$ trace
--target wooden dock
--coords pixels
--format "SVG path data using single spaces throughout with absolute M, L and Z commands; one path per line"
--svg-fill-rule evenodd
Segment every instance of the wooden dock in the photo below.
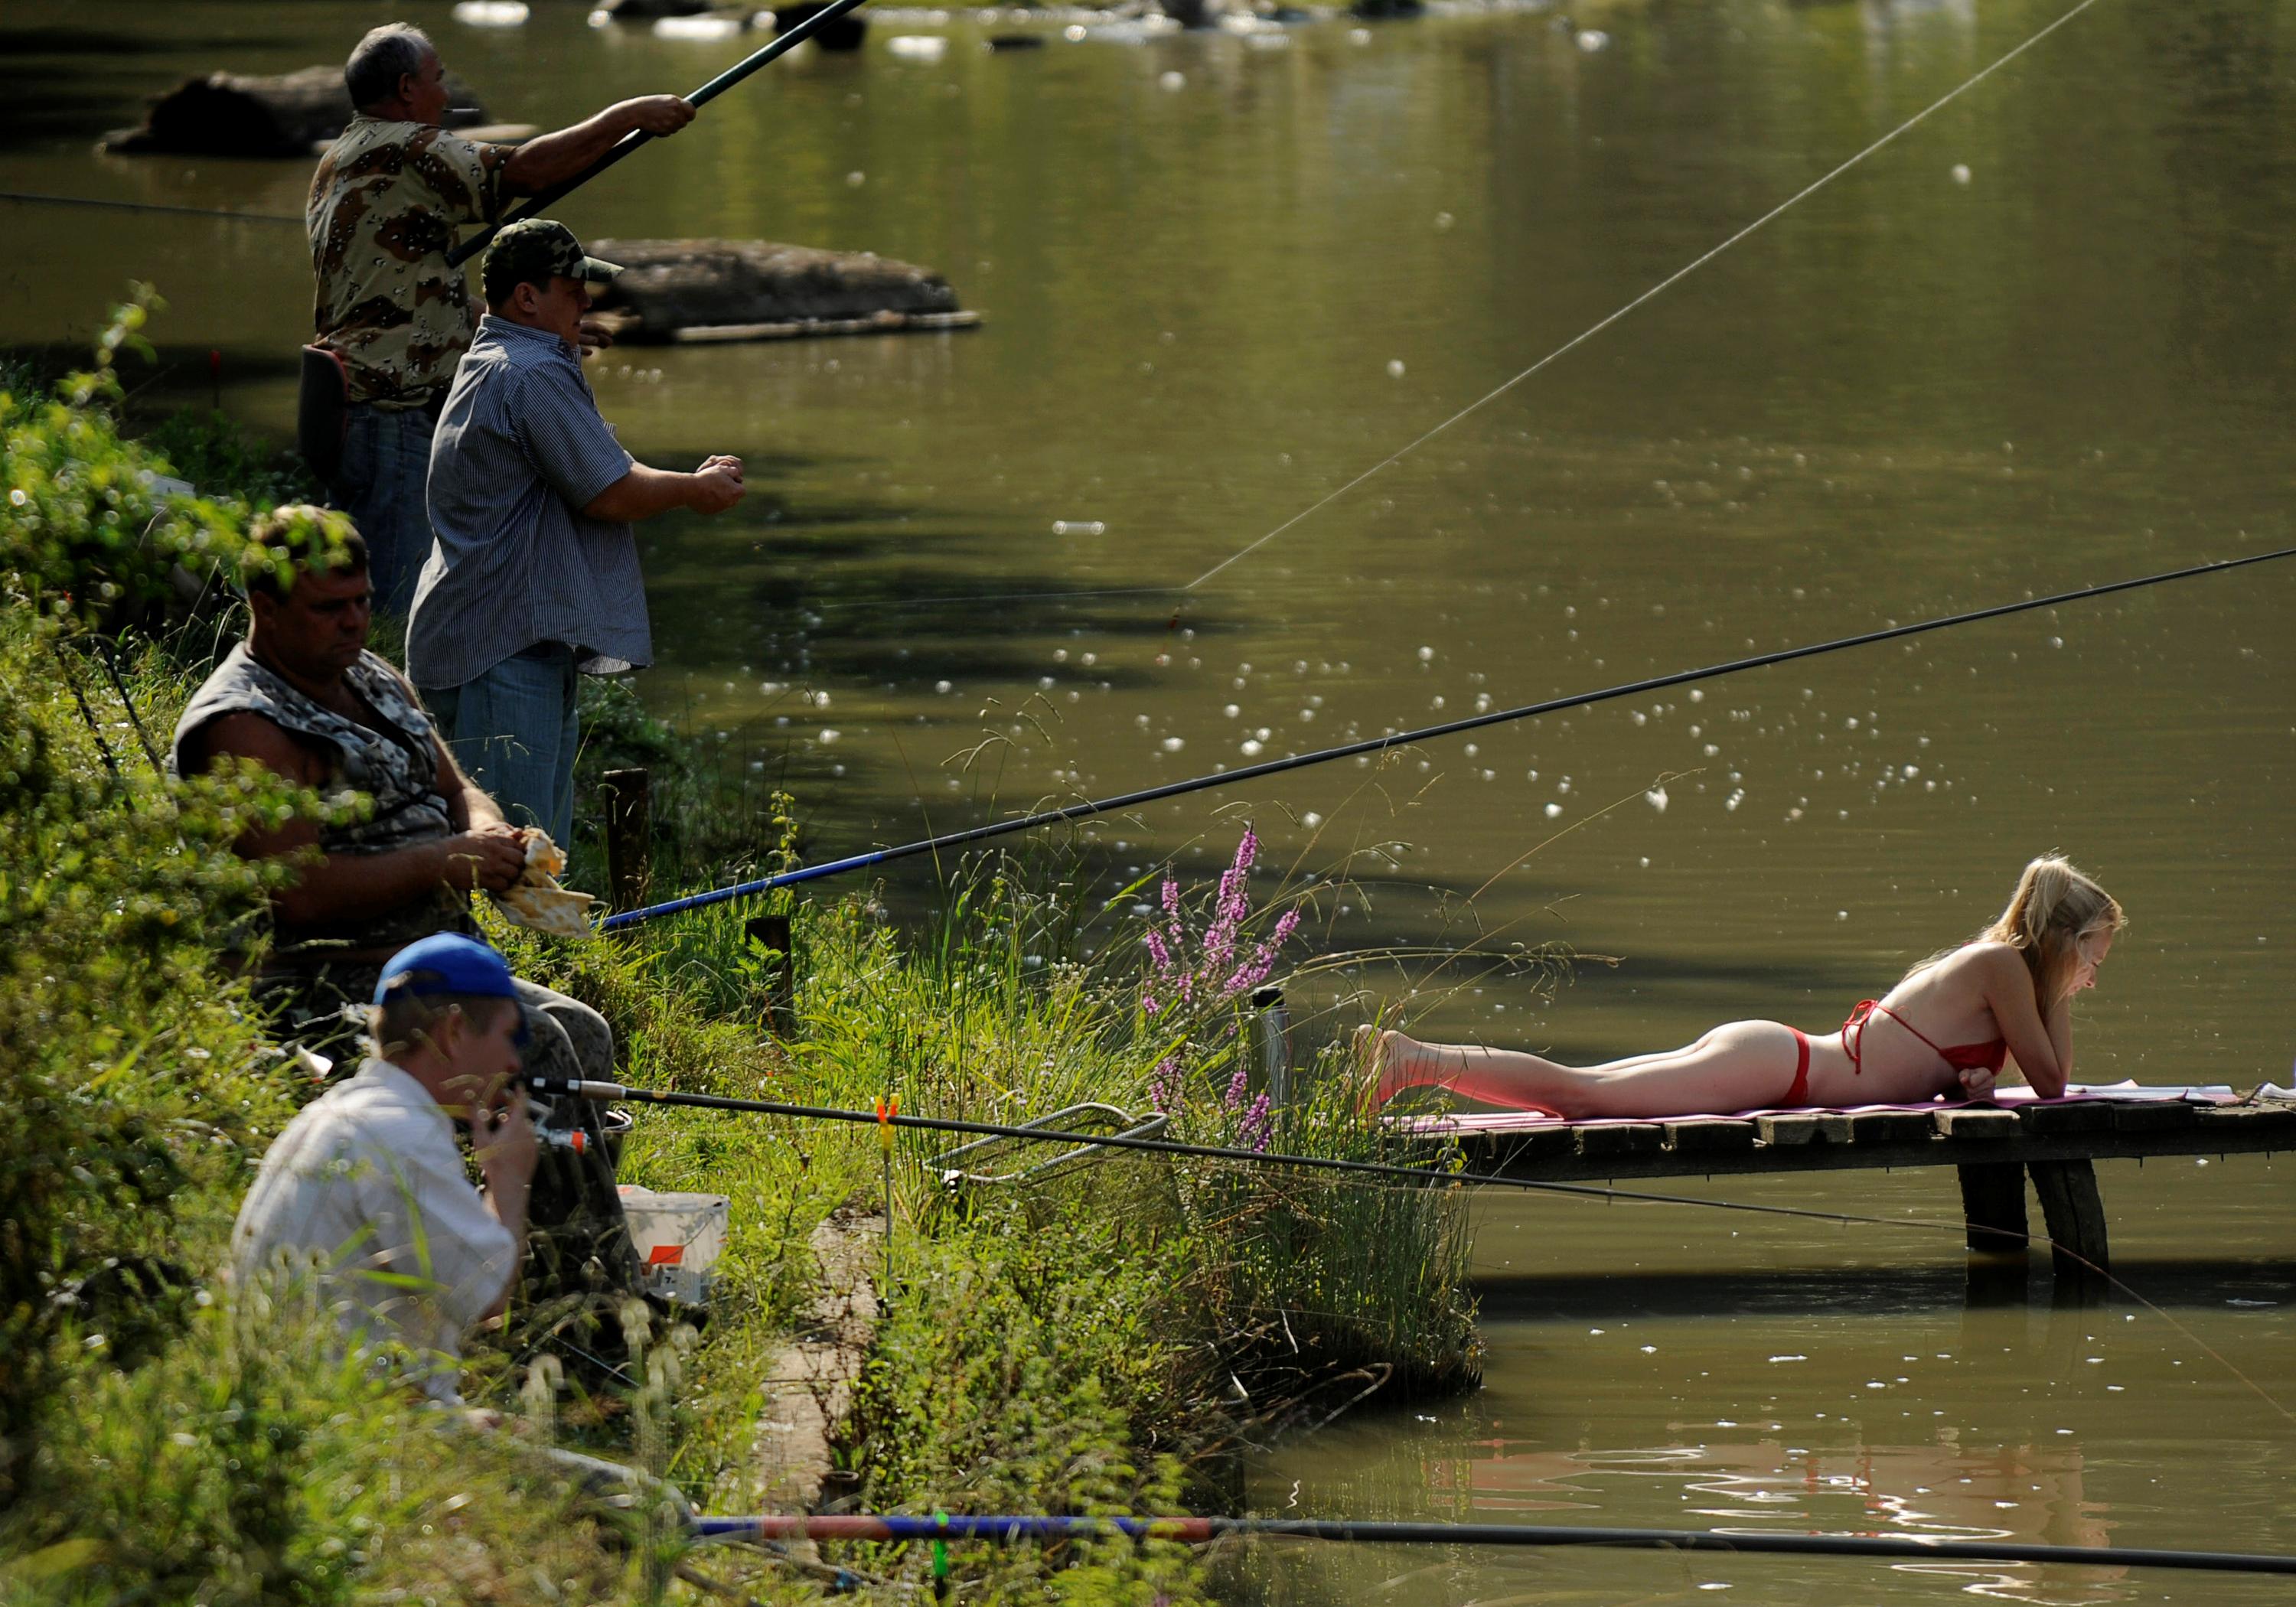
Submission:
M 1464 1128 L 1453 1134 L 1467 1169 L 1541 1182 L 1578 1183 L 1928 1167 L 1956 1168 L 1972 1251 L 2021 1254 L 2030 1241 L 2024 1180 L 2030 1176 L 2044 1215 L 2061 1272 L 2109 1267 L 2107 1221 L 2092 1163 L 2103 1160 L 2225 1156 L 2296 1149 L 2296 1105 L 2087 1099 L 2005 1108 L 1974 1107 L 1852 1113 L 1809 1111 L 1742 1118 L 1687 1118 L 1644 1122 L 1556 1123 L 1513 1128 Z

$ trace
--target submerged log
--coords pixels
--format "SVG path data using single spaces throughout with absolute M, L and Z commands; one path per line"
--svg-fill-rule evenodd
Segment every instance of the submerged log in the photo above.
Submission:
M 778 334 L 860 332 L 873 329 L 957 327 L 977 320 L 959 309 L 956 294 L 942 276 L 930 269 L 867 253 L 845 253 L 771 242 L 699 239 L 674 240 L 598 239 L 587 243 L 589 251 L 626 269 L 600 299 L 599 307 L 619 324 L 618 339 L 639 342 L 769 337 Z
M 355 115 L 340 67 L 316 66 L 276 77 L 218 72 L 192 79 L 153 101 L 143 126 L 105 135 L 98 147 L 109 153 L 172 153 L 257 157 L 302 157 L 336 138 Z M 448 72 L 446 81 L 452 101 L 443 125 L 455 130 L 473 129 L 488 121 L 468 83 Z

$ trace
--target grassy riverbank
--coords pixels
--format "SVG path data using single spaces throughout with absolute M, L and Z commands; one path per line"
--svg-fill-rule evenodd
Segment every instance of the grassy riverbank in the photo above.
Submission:
M 638 1517 L 586 1512 L 522 1447 L 548 1438 L 649 1467 L 713 1512 L 758 1508 L 762 1371 L 813 1287 L 808 1234 L 839 1206 L 891 1210 L 890 1313 L 879 1328 L 841 1455 L 860 1509 L 1152 1513 L 1225 1506 L 1237 1447 L 1315 1421 L 1368 1391 L 1454 1388 L 1473 1373 L 1462 1212 L 1453 1194 L 1343 1185 L 1316 1175 L 1138 1160 L 1022 1198 L 949 1198 L 927 1164 L 938 1145 L 903 1136 L 888 1167 L 873 1131 L 651 1108 L 639 1113 L 624 1180 L 729 1194 L 734 1229 L 707 1325 L 644 1335 L 641 1389 L 582 1388 L 512 1364 L 516 1335 L 477 1346 L 473 1390 L 520 1432 L 456 1431 L 353 1370 L 317 1367 L 308 1314 L 242 1309 L 213 1276 L 239 1196 L 296 1092 L 242 991 L 209 958 L 222 932 L 258 904 L 260 878 L 226 850 L 248 815 L 318 807 L 251 777 L 170 788 L 151 768 L 131 719 L 160 741 L 228 619 L 180 628 L 168 571 L 228 563 L 250 498 L 288 495 L 295 481 L 227 431 L 176 425 L 170 458 L 119 433 L 101 370 L 44 401 L 7 381 L 0 584 L 0 1139 L 13 1160 L 0 1185 L 0 1595 L 11 1600 L 640 1599 L 701 1589 L 673 1567 L 778 1598 L 821 1587 L 762 1554 L 672 1557 Z M 1385 1150 L 1327 1074 L 1291 1110 L 1268 1111 L 1246 1075 L 1242 995 L 1291 958 L 1285 890 L 1255 890 L 1245 847 L 1219 890 L 1145 887 L 1087 899 L 1053 857 L 952 865 L 930 922 L 898 931 L 867 890 L 791 902 L 794 996 L 774 998 L 779 961 L 750 943 L 741 910 L 696 911 L 621 943 L 555 944 L 504 927 L 496 934 L 521 970 L 591 1001 L 612 1021 L 627 1079 L 645 1086 L 1011 1121 L 1084 1099 L 1170 1111 L 1177 1136 L 1358 1156 Z M 1205 1585 L 1187 1550 L 1159 1544 L 1092 1551 L 954 1548 L 955 1588 L 974 1599 L 1193 1600 Z M 644 752 L 675 799 L 655 885 L 681 887 L 757 830 L 676 738 L 620 701 L 598 706 L 617 752 Z M 930 1556 L 857 1547 L 849 1560 L 889 1596 L 927 1578 Z M 211 501 L 160 503 L 140 476 L 189 469 Z M 94 643 L 120 640 L 125 703 Z

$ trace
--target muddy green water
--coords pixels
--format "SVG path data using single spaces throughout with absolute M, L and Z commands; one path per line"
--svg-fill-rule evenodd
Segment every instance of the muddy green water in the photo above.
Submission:
M 562 209 L 586 234 L 758 235 L 890 253 L 941 267 L 988 324 L 971 335 L 614 353 L 595 375 L 605 412 L 652 462 L 742 454 L 755 489 L 733 518 L 663 521 L 644 537 L 661 659 L 644 695 L 720 740 L 729 774 L 797 781 L 823 854 L 982 819 L 997 808 L 1109 791 L 1742 652 L 2286 541 L 2296 83 L 2286 8 L 2111 0 L 1668 294 L 1185 594 L 1077 594 L 1185 585 L 1632 298 L 1983 65 L 2056 13 L 2047 5 L 1727 4 L 1431 18 L 1411 25 L 1070 44 L 992 55 L 980 20 L 882 25 L 861 57 L 800 56 Z M 1613 955 L 1545 1004 L 1525 979 L 1452 974 L 1429 1024 L 1594 1057 L 1669 1045 L 1734 1014 L 1820 1025 L 1988 914 L 2029 854 L 2059 845 L 2101 872 L 2135 918 L 2079 1025 L 2084 1076 L 2252 1083 L 2289 1065 L 2295 570 L 2265 569 L 1677 692 L 1155 809 L 1093 833 L 1112 874 L 1175 851 L 1203 879 L 1248 815 L 1277 865 L 1364 877 L 1323 898 L 1314 947 L 1521 939 Z M 1548 1201 L 1482 1208 L 1490 1386 L 1468 1400 L 1358 1419 L 1257 1464 L 1250 1496 L 1262 1510 L 1920 1532 L 2296 1549 L 2290 1420 L 2235 1382 L 2203 1344 L 2296 1405 L 2287 1164 L 2106 1168 L 2119 1255 L 2182 1331 L 2138 1308 L 1968 1308 L 1954 1240 Z M 394 12 L 424 21 L 500 118 L 556 124 L 620 94 L 698 84 L 747 47 L 586 27 L 582 6 L 539 0 L 523 29 L 465 27 L 438 4 L 86 4 L 0 11 L 14 87 L 0 124 L 4 187 L 295 213 L 303 164 L 96 158 L 90 139 L 187 71 L 304 66 Z M 220 349 L 225 405 L 283 427 L 310 291 L 295 228 L 1 205 L 0 341 L 85 332 L 130 276 L 159 283 L 187 398 Z M 2260 1583 L 1813 1562 L 1357 1554 L 1258 1564 L 1282 1599 L 1381 1602 L 1929 1601 L 1959 1592 L 2059 1603 L 2281 1600 Z M 1726 1191 L 1928 1215 L 1954 1202 L 1943 1174 Z M 1403 980 L 1375 970 L 1295 988 L 1304 1014 Z M 887 38 L 945 33 L 939 61 L 898 59 Z

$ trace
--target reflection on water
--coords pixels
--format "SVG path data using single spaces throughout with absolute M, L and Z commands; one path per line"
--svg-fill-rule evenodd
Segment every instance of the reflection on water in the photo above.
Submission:
M 2056 0 L 1715 4 L 1294 29 L 1275 47 L 1221 34 L 991 53 L 966 17 L 938 61 L 800 53 L 561 209 L 586 234 L 753 235 L 885 252 L 941 268 L 988 322 L 972 335 L 618 352 L 594 376 L 605 413 L 655 463 L 741 453 L 753 492 L 734 516 L 648 525 L 644 562 L 663 658 L 643 694 L 714 739 L 731 774 L 797 779 L 821 855 L 1728 657 L 2285 541 L 2288 421 L 2296 394 L 2296 11 L 2222 1 L 2102 3 L 1969 94 L 1661 298 L 1183 598 L 1133 594 L 1198 577 L 1756 217 L 2059 13 Z M 1816 1028 L 1994 913 L 2025 857 L 2054 845 L 2100 872 L 2135 920 L 2078 1027 L 2083 1077 L 2251 1084 L 2287 1064 L 2296 780 L 2295 571 L 2261 570 L 1772 670 L 1145 810 L 1086 832 L 1102 871 L 1128 878 L 1169 853 L 1209 880 L 1249 813 L 1271 865 L 1324 873 L 1353 849 L 1401 843 L 1317 899 L 1316 946 L 1555 940 L 1604 955 L 1550 1002 L 1528 976 L 1461 977 L 1426 1024 L 1596 1060 L 1684 1042 L 1719 1020 L 1766 1013 Z M 2290 1172 L 2262 1159 L 2107 1169 L 2116 1255 L 2135 1267 L 2216 1258 L 2168 1290 L 2189 1341 L 2139 1308 L 1969 1309 L 1958 1240 L 1515 1201 L 1485 1208 L 1492 1383 L 1471 1401 L 1349 1423 L 1254 1473 L 1261 1508 L 1468 1513 L 1488 1498 L 1584 1502 L 1608 1521 L 1939 1525 L 2285 1549 L 2288 1427 L 2194 1342 L 2267 1382 L 2296 1374 L 2284 1277 Z M 300 164 L 95 158 L 91 139 L 185 73 L 331 61 L 381 14 L 365 0 L 81 0 L 70 25 L 5 18 L 20 91 L 0 109 L 0 187 L 293 213 L 308 177 Z M 135 215 L 35 213 L 7 203 L 0 341 L 86 331 L 131 274 L 160 283 L 181 371 L 151 393 L 202 400 L 215 348 L 228 406 L 284 429 L 310 287 L 291 230 Z M 1290 1560 L 1267 1576 L 1279 1597 L 1412 1602 L 1659 1600 L 1725 1585 L 1759 1601 L 1929 1600 L 1964 1588 L 2041 1600 L 2264 1601 L 2254 1584 L 1751 1560 L 1382 1555 Z M 441 0 L 405 0 L 501 118 L 557 125 L 628 93 L 698 84 L 747 47 L 586 27 L 580 4 L 537 5 L 523 29 L 462 28 Z M 1953 1180 L 1860 1176 L 1732 1196 L 1946 1215 Z M 1294 983 L 1302 1027 L 1397 972 L 1370 968 Z

